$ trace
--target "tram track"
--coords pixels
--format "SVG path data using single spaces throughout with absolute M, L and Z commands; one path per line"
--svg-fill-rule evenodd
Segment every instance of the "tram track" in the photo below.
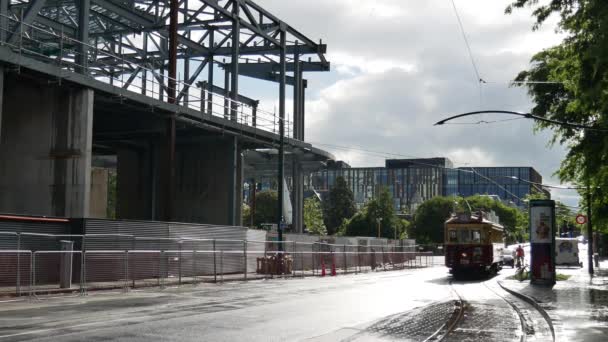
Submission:
M 461 321 L 464 316 L 466 305 L 466 303 L 460 294 L 455 289 L 452 285 L 452 280 L 450 279 L 448 284 L 453 292 L 457 298 L 454 302 L 455 309 L 452 315 L 446 323 L 445 323 L 423 342 L 429 342 L 433 341 L 440 342 L 445 340 L 456 327 L 459 322 Z
M 442 326 L 424 341 L 441 341 L 460 340 L 469 333 L 471 335 L 470 340 L 476 340 L 482 333 L 495 334 L 500 334 L 494 324 L 489 324 L 489 321 L 503 318 L 507 322 L 510 316 L 514 324 L 518 319 L 520 330 L 517 335 L 513 334 L 510 339 L 508 335 L 501 336 L 506 340 L 525 342 L 530 338 L 534 340 L 547 340 L 556 341 L 551 329 L 551 322 L 547 321 L 547 315 L 538 308 L 527 303 L 500 288 L 496 288 L 489 284 L 490 280 L 477 283 L 466 284 L 475 290 L 485 289 L 493 298 L 489 298 L 506 303 L 506 305 L 494 305 L 504 312 L 496 318 L 495 313 L 487 313 L 488 324 L 477 328 L 471 327 L 471 322 L 467 322 L 468 317 L 470 321 L 481 320 L 474 315 L 483 315 L 483 305 L 472 295 L 469 301 L 466 294 L 455 286 L 453 279 L 449 279 L 448 284 L 455 297 L 454 303 L 455 309 L 453 314 Z M 505 310 L 508 307 L 513 315 L 509 316 Z M 470 287 L 466 290 L 471 291 Z

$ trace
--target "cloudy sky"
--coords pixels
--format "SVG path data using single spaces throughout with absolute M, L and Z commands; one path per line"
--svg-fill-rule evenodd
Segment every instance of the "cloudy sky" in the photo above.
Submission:
M 555 32 L 556 17 L 550 20 L 538 31 L 531 32 L 533 21 L 529 11 L 520 11 L 508 16 L 503 13 L 510 0 L 455 0 L 480 77 L 488 82 L 480 86 L 450 0 L 256 0 L 261 5 L 313 39 L 321 39 L 328 44 L 328 58 L 332 64 L 332 72 L 308 75 L 306 140 L 333 153 L 353 166 L 383 166 L 384 157 L 356 150 L 363 149 L 411 157 L 448 157 L 458 166 L 532 166 L 540 172 L 548 185 L 560 183 L 553 175 L 566 152 L 562 146 L 548 146 L 550 132 L 534 133 L 532 123 L 526 119 L 486 125 L 454 125 L 435 127 L 433 123 L 452 114 L 481 109 L 531 110 L 531 102 L 523 89 L 509 87 L 508 83 L 521 70 L 527 68 L 531 56 L 539 50 L 559 43 L 563 36 Z M 553 197 L 576 206 L 579 197 L 573 192 L 553 190 Z M 271 94 L 252 89 L 254 97 L 262 98 L 262 103 L 274 102 Z M 487 115 L 463 121 L 498 120 L 506 118 Z M 327 145 L 352 147 L 347 150 Z

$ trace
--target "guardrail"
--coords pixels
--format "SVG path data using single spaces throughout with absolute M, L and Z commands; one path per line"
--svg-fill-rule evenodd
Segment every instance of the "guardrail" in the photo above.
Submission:
M 271 250 L 248 250 L 245 242 L 243 250 L 207 250 L 187 249 L 165 250 L 103 250 L 81 251 L 68 250 L 56 251 L 0 250 L 0 297 L 36 297 L 42 294 L 65 293 L 83 295 L 92 290 L 115 289 L 126 291 L 133 288 L 174 286 L 207 282 L 218 282 L 278 277 L 324 276 L 375 271 L 386 271 L 417 267 L 428 267 L 433 265 L 431 253 L 419 252 L 402 252 L 370 247 L 350 246 L 336 249 L 329 245 L 320 244 L 321 251 L 297 251 L 298 244 L 294 242 L 295 250 L 286 252 Z M 273 258 L 288 260 L 289 267 L 278 274 L 260 268 L 260 261 Z M 21 259 L 20 267 L 16 260 Z

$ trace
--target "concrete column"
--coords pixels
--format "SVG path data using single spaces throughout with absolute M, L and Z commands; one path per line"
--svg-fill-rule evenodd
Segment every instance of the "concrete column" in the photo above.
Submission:
M 224 225 L 241 225 L 242 189 L 243 176 L 242 171 L 241 151 L 233 137 L 210 137 L 202 138 L 195 142 L 178 144 L 176 152 L 176 186 L 175 190 L 174 219 L 178 221 Z
M 109 173 L 108 169 L 102 168 L 93 168 L 91 176 L 90 210 L 89 214 L 91 218 L 107 218 L 108 190 Z
M 116 216 L 121 219 L 150 220 L 157 218 L 158 206 L 154 193 L 159 175 L 158 166 L 153 160 L 153 150 L 158 154 L 162 153 L 152 148 L 147 150 L 123 149 L 117 151 L 117 173 L 116 196 Z
M 4 80 L 6 84 L 2 107 L 3 119 L 0 155 L 0 211 L 22 214 L 77 217 L 89 217 L 93 109 L 93 91 L 88 89 L 64 88 L 39 84 L 14 76 Z

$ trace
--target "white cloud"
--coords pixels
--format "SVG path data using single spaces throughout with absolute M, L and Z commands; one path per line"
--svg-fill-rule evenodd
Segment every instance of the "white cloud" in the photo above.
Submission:
M 508 109 L 520 111 L 530 110 L 531 103 L 524 89 L 509 88 L 508 83 L 521 70 L 527 68 L 531 56 L 541 49 L 558 43 L 564 37 L 554 32 L 556 18 L 552 18 L 538 31 L 532 32 L 533 19 L 529 10 L 516 11 L 513 15 L 504 15 L 504 9 L 513 0 L 455 0 L 481 77 L 492 83 L 479 86 L 450 1 L 446 0 L 407 1 L 395 0 L 360 1 L 348 0 L 302 0 L 298 1 L 260 0 L 258 2 L 310 37 L 323 39 L 328 45 L 328 56 L 333 70 L 330 75 L 306 74 L 309 81 L 306 136 L 309 141 L 343 146 L 364 147 L 368 150 L 418 157 L 448 156 L 457 164 L 484 166 L 533 166 L 542 174 L 546 183 L 559 183 L 553 175 L 565 154 L 565 147 L 546 148 L 551 132 L 532 133 L 532 122 L 523 120 L 485 125 L 458 125 L 435 127 L 433 123 L 450 115 L 478 109 Z M 356 166 L 383 166 L 383 158 L 354 148 L 348 150 L 326 147 L 337 156 Z M 560 193 L 568 204 L 576 205 L 578 195 Z M 498 120 L 506 117 L 486 116 L 473 119 Z

